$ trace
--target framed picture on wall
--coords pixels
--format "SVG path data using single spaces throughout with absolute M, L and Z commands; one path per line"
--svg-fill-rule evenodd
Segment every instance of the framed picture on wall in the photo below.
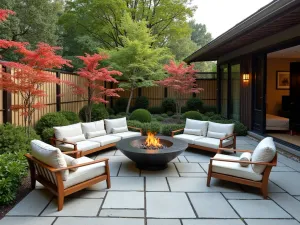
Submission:
M 277 71 L 276 78 L 276 89 L 281 90 L 286 90 L 290 89 L 290 72 L 288 71 Z

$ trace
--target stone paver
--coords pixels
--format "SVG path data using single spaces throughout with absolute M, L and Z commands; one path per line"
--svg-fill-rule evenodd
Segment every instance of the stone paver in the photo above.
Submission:
M 199 178 L 181 177 L 179 178 L 167 177 L 171 190 L 171 191 L 180 192 L 238 192 L 241 190 L 238 185 L 231 182 L 221 181 L 222 180 L 212 179 L 211 182 L 211 187 L 207 187 L 206 185 L 207 179 L 205 178 Z
M 147 217 L 154 218 L 194 218 L 196 217 L 185 193 L 178 193 L 156 192 L 148 192 L 146 195 L 147 203 L 146 201 L 147 213 Z
M 27 225 L 52 225 L 52 224 L 55 219 L 55 217 L 4 217 L 0 222 L 1 225 L 20 225 L 18 224 Z
M 290 225 L 300 225 L 300 163 L 279 154 L 277 167 L 274 167 L 270 176 L 268 201 L 263 199 L 258 189 L 212 178 L 210 187 L 206 186 L 207 173 L 209 160 L 214 154 L 195 149 L 189 149 L 170 162 L 167 169 L 160 171 L 141 171 L 135 167 L 134 163 L 119 151 L 114 148 L 88 156 L 94 159 L 109 158 L 112 188 L 108 190 L 105 181 L 96 184 L 84 190 L 66 197 L 63 210 L 58 213 L 57 208 L 56 197 L 52 196 L 42 185 L 37 182 L 37 187 L 17 205 L 0 221 L 0 225 L 63 225 L 67 224 L 78 225 L 96 225 L 100 224 L 111 225 L 121 224 L 126 225 L 176 225 Z M 237 137 L 237 147 L 244 149 L 255 149 L 257 142 L 247 137 Z
M 180 220 L 176 219 L 148 219 L 147 221 L 147 225 L 181 225 Z
M 57 221 L 53 224 L 56 225 L 64 225 L 68 224 L 77 225 L 97 225 L 101 224 L 110 225 L 144 225 L 144 219 L 124 218 L 83 218 L 65 217 L 61 217 L 57 219 Z
M 292 195 L 300 195 L 300 173 L 298 172 L 275 172 L 270 174 L 270 180 L 285 190 Z
M 284 193 L 272 193 L 268 196 L 272 199 L 280 206 L 286 211 L 299 221 L 300 221 L 300 202 L 296 199 L 288 194 Z
M 169 189 L 166 178 L 164 177 L 147 177 L 146 180 L 146 191 L 169 191 Z
M 229 202 L 232 206 L 242 218 L 290 218 L 292 217 L 288 214 L 271 200 L 229 200 Z
M 239 217 L 234 211 L 225 199 L 220 193 L 189 193 L 188 195 L 196 211 L 199 218 L 239 218 Z
M 126 217 L 130 218 L 132 217 L 136 218 L 139 217 L 143 218 L 144 216 L 144 210 L 132 210 L 114 209 L 102 209 L 99 216 L 102 217 Z
M 199 172 L 204 172 L 204 171 L 200 166 L 199 164 L 195 163 L 175 163 L 175 164 L 177 168 L 180 173 L 184 173 Z
M 71 198 L 66 198 L 64 204 L 63 210 L 59 211 L 57 211 L 57 200 L 53 199 L 51 202 L 43 212 L 40 216 L 97 216 L 97 214 L 99 210 L 102 203 L 103 199 L 83 199 L 77 198 L 79 199 Z
M 6 215 L 26 216 L 38 216 L 51 200 L 53 195 L 45 189 L 41 189 L 43 190 L 35 190 L 30 193 L 18 204 Z
M 278 220 L 274 219 L 247 219 L 245 220 L 248 225 L 300 225 L 296 220 L 290 219 L 282 219 Z
M 103 205 L 103 208 L 116 209 L 140 209 L 144 208 L 144 193 L 142 192 L 109 192 L 107 195 Z
M 188 219 L 183 219 L 183 225 L 244 225 L 244 223 L 239 219 L 224 219 L 226 220 L 220 219 L 194 219 L 186 220 Z

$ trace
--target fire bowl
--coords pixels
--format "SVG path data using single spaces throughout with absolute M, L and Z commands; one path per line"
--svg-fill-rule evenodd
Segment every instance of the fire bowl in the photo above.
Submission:
M 167 164 L 172 160 L 182 153 L 188 146 L 186 142 L 170 137 L 164 136 L 156 136 L 160 139 L 160 143 L 165 146 L 163 149 L 143 149 L 139 147 L 145 142 L 146 138 L 144 135 L 140 137 L 135 137 L 124 139 L 118 142 L 116 146 L 123 154 L 136 163 L 136 167 L 140 169 L 147 170 L 161 170 L 167 168 Z

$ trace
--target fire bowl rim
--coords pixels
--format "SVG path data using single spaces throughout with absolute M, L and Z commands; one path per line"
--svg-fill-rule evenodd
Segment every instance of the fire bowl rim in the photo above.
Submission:
M 141 154 L 166 154 L 185 150 L 188 146 L 188 143 L 182 140 L 176 139 L 172 137 L 158 135 L 155 137 L 169 141 L 173 143 L 172 146 L 166 148 L 154 150 L 152 149 L 142 149 L 131 145 L 131 142 L 138 139 L 144 139 L 148 136 L 142 136 L 134 137 L 123 139 L 118 142 L 117 142 L 116 146 L 120 151 L 124 151 Z

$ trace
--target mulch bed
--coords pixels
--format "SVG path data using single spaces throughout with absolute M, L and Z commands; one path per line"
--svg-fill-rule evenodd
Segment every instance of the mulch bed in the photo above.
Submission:
M 5 205 L 0 205 L 0 220 L 17 204 L 25 197 L 30 193 L 31 189 L 31 187 L 30 176 L 28 175 L 27 177 L 23 178 L 21 185 L 18 190 L 16 198 L 11 204 Z

